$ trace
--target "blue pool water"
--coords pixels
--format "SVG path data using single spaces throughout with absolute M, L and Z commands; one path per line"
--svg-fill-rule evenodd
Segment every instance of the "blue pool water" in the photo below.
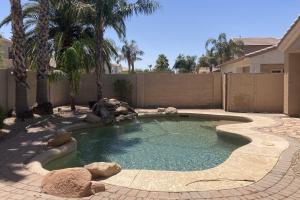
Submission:
M 155 118 L 142 118 L 132 122 L 111 126 L 80 131 L 74 134 L 78 142 L 78 151 L 67 156 L 51 162 L 44 167 L 50 170 L 80 166 L 94 162 L 116 162 L 120 164 L 123 169 L 137 169 L 160 170 L 183 171 L 189 171 L 202 170 L 214 167 L 224 162 L 234 150 L 248 143 L 248 140 L 241 137 L 236 137 L 220 135 L 216 134 L 216 126 L 224 124 L 237 123 L 232 121 L 202 119 L 197 117 L 157 117 Z

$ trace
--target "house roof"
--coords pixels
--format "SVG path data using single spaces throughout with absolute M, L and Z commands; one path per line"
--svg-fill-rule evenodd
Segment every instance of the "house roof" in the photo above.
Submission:
M 285 41 L 292 31 L 296 26 L 299 22 L 300 24 L 300 14 L 297 18 L 292 24 L 284 35 L 283 37 L 278 44 L 278 46 L 282 46 L 280 45 Z
M 278 48 L 277 45 L 273 45 L 275 46 L 271 46 L 257 51 L 249 53 L 250 54 L 246 54 L 246 55 L 236 59 L 228 61 L 218 66 L 218 67 L 222 67 L 226 65 L 238 62 L 246 58 L 255 57 L 253 56 L 261 55 L 268 52 L 275 50 Z
M 256 37 L 250 38 L 250 37 L 248 38 L 233 38 L 233 41 L 241 41 L 245 44 L 243 45 L 250 46 L 255 46 L 259 45 L 264 46 L 270 46 L 277 45 L 279 43 L 280 39 L 270 37 L 266 38 L 260 37 Z

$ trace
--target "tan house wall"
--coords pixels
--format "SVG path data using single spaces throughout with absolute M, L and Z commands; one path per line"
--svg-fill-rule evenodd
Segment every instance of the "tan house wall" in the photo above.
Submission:
M 226 107 L 226 111 L 239 112 L 258 112 L 281 113 L 283 110 L 283 74 L 227 74 L 227 91 L 226 100 L 227 98 Z
M 285 113 L 291 116 L 299 116 L 300 114 L 300 62 L 300 53 L 288 53 L 286 54 L 285 67 L 285 81 L 284 79 L 285 87 L 284 85 L 285 89 L 284 97 L 285 101 L 284 108 L 284 113 Z
M 224 73 L 265 73 L 264 69 L 261 68 L 261 66 L 268 66 L 273 65 L 276 67 L 275 68 L 279 65 L 283 66 L 284 64 L 284 54 L 280 51 L 278 49 L 274 49 L 274 50 L 259 54 L 258 55 L 245 57 L 233 63 L 224 64 L 221 68 L 221 72 Z M 249 70 L 244 71 L 243 68 L 244 68 L 249 66 Z M 268 71 L 269 70 L 265 71 L 268 72 Z
M 261 67 L 261 73 L 274 73 L 276 71 L 280 71 L 282 74 L 284 71 L 284 64 L 262 64 Z

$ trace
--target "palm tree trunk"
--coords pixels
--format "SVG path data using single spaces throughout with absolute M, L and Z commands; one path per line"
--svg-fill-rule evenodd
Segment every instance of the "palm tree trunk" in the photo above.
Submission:
M 131 65 L 129 59 L 128 61 L 128 73 L 132 72 L 131 71 Z
M 104 31 L 104 22 L 100 17 L 99 20 L 96 25 L 96 51 L 95 49 L 96 53 L 96 76 L 97 94 L 97 100 L 99 100 L 103 98 L 102 89 L 102 75 L 104 67 L 103 66 L 104 62 L 103 55 L 103 49 Z
M 132 73 L 136 72 L 135 71 L 134 61 L 133 63 L 132 61 Z
M 72 111 L 76 111 L 75 100 L 75 98 L 73 94 L 71 94 L 70 97 L 70 106 Z
M 28 106 L 27 93 L 27 89 L 28 85 L 26 81 L 27 77 L 27 70 L 25 52 L 25 35 L 23 23 L 22 9 L 21 7 L 20 0 L 10 0 L 11 5 L 12 21 L 12 31 L 13 35 L 12 40 L 13 42 L 12 47 L 14 55 L 13 63 L 14 71 L 13 69 L 16 85 L 15 106 L 16 114 L 18 118 L 25 118 L 32 117 L 32 113 Z
M 48 46 L 48 43 L 47 43 L 49 35 L 49 1 L 47 0 L 40 0 L 40 7 L 38 23 L 37 28 L 38 34 L 38 40 L 37 63 L 38 67 L 37 72 L 37 81 L 36 100 L 38 107 L 41 111 L 42 113 L 40 114 L 52 114 L 53 112 L 51 103 L 49 103 L 48 89 L 48 85 L 47 76 L 50 58 Z

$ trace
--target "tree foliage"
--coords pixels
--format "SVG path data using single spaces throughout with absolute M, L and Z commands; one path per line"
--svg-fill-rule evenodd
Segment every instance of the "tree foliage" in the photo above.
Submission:
M 128 64 L 128 71 L 130 72 L 134 72 L 135 70 L 135 62 L 142 59 L 143 58 L 139 57 L 144 55 L 144 52 L 141 50 L 139 48 L 136 42 L 136 41 L 133 40 L 129 42 L 126 40 L 125 39 L 124 44 L 121 49 L 120 60 L 126 60 Z
M 194 73 L 196 70 L 196 62 L 197 56 L 185 56 L 181 54 L 177 57 L 177 58 L 173 67 L 173 69 L 174 69 L 180 73 Z
M 242 41 L 233 41 L 232 39 L 228 40 L 226 35 L 225 33 L 221 33 L 216 40 L 212 38 L 207 40 L 206 44 L 206 48 L 207 54 L 211 54 L 208 56 L 214 56 L 218 64 L 221 64 L 234 58 L 235 55 L 239 56 L 239 55 L 243 54 L 243 51 L 244 45 Z
M 244 45 L 242 41 L 233 41 L 232 39 L 228 40 L 226 35 L 225 33 L 221 33 L 218 37 L 217 39 L 212 38 L 207 40 L 205 47 L 206 49 L 206 54 L 203 55 L 199 58 L 197 68 L 209 68 L 210 72 L 212 72 L 214 67 L 215 67 L 234 58 L 234 57 L 243 55 L 244 51 Z
M 157 61 L 156 59 L 156 64 L 154 68 L 154 71 L 157 72 L 167 72 L 171 71 L 169 67 L 169 61 L 165 55 L 164 54 L 160 54 L 158 57 Z

